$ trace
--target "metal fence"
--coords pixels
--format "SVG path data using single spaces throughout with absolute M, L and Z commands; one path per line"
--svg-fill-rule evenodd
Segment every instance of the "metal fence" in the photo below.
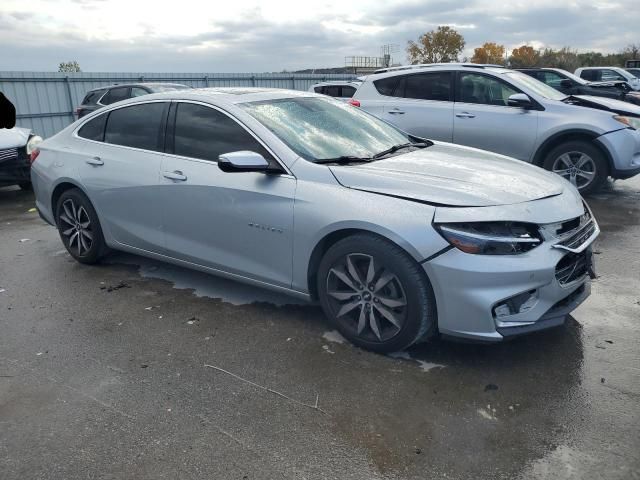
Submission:
M 354 79 L 354 75 L 334 74 L 292 74 L 210 73 L 92 73 L 14 72 L 0 72 L 0 90 L 15 104 L 17 115 L 17 125 L 30 128 L 39 135 L 46 137 L 53 135 L 75 120 L 74 110 L 79 105 L 88 90 L 118 83 L 145 82 L 165 82 L 180 83 L 195 87 L 227 87 L 234 86 L 284 88 L 299 90 L 306 90 L 314 83 L 325 81 Z

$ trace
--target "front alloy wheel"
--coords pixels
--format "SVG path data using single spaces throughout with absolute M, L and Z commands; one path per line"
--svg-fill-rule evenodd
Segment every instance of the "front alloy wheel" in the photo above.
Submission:
M 331 322 L 340 333 L 356 345 L 379 352 L 390 352 L 404 349 L 419 340 L 435 333 L 435 303 L 431 286 L 420 266 L 400 248 L 383 238 L 367 234 L 360 234 L 340 240 L 327 251 L 321 262 L 318 274 L 318 292 L 324 311 Z
M 552 167 L 552 171 L 570 181 L 574 186 L 580 190 L 587 188 L 595 180 L 596 170 L 596 166 L 594 161 L 591 157 L 584 153 L 576 151 L 570 151 L 562 154 L 556 158 Z
M 327 293 L 332 310 L 339 321 L 354 334 L 370 341 L 387 341 L 399 333 L 406 320 L 407 302 L 402 285 L 397 276 L 383 268 L 376 268 L 376 264 L 373 256 L 354 252 L 345 256 L 330 269 L 327 278 Z
M 544 168 L 561 176 L 571 183 L 584 195 L 598 190 L 608 177 L 608 164 L 603 154 L 596 146 L 589 142 L 581 140 L 573 140 L 562 144 L 552 149 L 547 155 L 543 164 Z

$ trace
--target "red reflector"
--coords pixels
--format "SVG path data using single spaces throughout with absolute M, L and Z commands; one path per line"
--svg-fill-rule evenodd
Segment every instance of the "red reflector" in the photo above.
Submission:
M 37 158 L 40 152 L 40 150 L 36 148 L 30 154 L 30 164 L 33 164 Z
M 350 99 L 347 103 L 355 107 L 360 107 L 361 105 L 361 103 L 357 100 L 354 99 Z

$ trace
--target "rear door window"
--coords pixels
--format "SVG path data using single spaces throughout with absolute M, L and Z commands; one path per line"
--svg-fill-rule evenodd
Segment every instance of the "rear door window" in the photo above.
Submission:
M 107 94 L 102 98 L 100 103 L 107 105 L 129 98 L 130 91 L 130 87 L 117 87 L 109 90 Z
M 117 109 L 110 112 L 107 120 L 104 141 L 108 143 L 150 150 L 162 151 L 162 130 L 165 107 L 169 105 L 164 102 L 156 102 L 130 106 Z
M 176 110 L 174 134 L 174 143 L 173 152 L 177 155 L 216 162 L 221 154 L 244 150 L 256 152 L 272 163 L 274 162 L 273 158 L 265 148 L 246 130 L 234 120 L 221 112 L 209 107 L 202 105 L 187 103 L 179 103 Z
M 433 72 L 431 73 L 425 73 L 409 75 L 404 76 L 404 80 L 403 84 L 399 85 L 394 95 L 400 97 L 415 99 L 446 101 L 451 101 L 451 84 L 452 72 Z
M 78 132 L 78 136 L 86 139 L 103 142 L 104 138 L 105 126 L 108 114 L 102 114 L 92 119 L 86 123 L 80 128 Z

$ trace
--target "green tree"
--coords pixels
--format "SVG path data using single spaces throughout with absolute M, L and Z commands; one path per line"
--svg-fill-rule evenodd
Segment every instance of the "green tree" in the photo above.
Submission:
M 497 64 L 504 65 L 505 50 L 505 46 L 492 42 L 485 42 L 482 47 L 476 48 L 474 50 L 474 54 L 470 61 L 477 64 Z
M 74 60 L 75 61 L 61 62 L 59 66 L 58 72 L 67 72 L 65 73 L 74 72 L 81 72 L 80 66 L 78 62 Z
M 465 45 L 464 37 L 454 29 L 448 26 L 438 26 L 436 30 L 430 31 L 420 36 L 417 42 L 409 41 L 407 47 L 407 51 L 408 59 L 411 64 L 426 63 L 442 63 L 446 62 L 457 61 L 459 56 Z

